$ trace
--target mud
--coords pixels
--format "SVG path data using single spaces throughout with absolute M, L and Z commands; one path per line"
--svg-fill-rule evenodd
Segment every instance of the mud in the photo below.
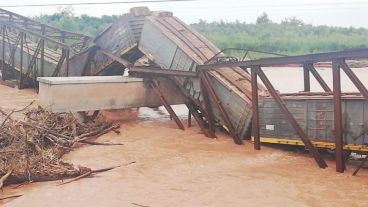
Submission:
M 246 142 L 244 146 L 238 146 L 226 135 L 218 133 L 218 139 L 209 139 L 202 134 L 196 125 L 184 131 L 178 129 L 163 108 L 156 110 L 145 108 L 137 110 L 108 111 L 103 113 L 110 119 L 121 123 L 121 134 L 109 133 L 97 139 L 102 142 L 115 142 L 124 143 L 124 146 L 82 146 L 73 151 L 64 158 L 77 165 L 88 166 L 95 169 L 118 165 L 122 165 L 136 160 L 136 164 L 125 166 L 68 184 L 56 187 L 57 182 L 35 183 L 17 188 L 10 186 L 4 189 L 0 196 L 19 194 L 25 194 L 21 197 L 1 203 L 5 206 L 21 207 L 26 206 L 34 207 L 49 206 L 137 206 L 136 204 L 146 206 L 291 206 L 368 206 L 368 170 L 362 170 L 357 177 L 350 176 L 356 167 L 356 163 L 348 163 L 347 172 L 343 174 L 336 173 L 333 157 L 325 155 L 329 168 L 320 170 L 310 155 L 298 150 L 287 150 L 272 146 L 262 146 L 262 151 L 254 151 L 251 142 Z M 0 85 L 1 107 L 10 108 L 27 104 L 29 100 L 37 97 L 32 91 L 19 91 Z M 178 106 L 174 109 L 179 113 L 180 118 L 185 121 L 186 109 L 182 106 Z M 291 76 L 283 78 L 292 80 Z

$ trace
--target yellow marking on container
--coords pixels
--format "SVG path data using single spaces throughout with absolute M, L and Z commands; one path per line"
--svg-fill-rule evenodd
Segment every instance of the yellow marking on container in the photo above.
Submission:
M 127 53 L 128 52 L 132 49 L 138 46 L 138 45 L 139 44 L 135 43 L 134 44 L 127 48 L 123 50 L 119 53 L 120 55 L 120 57 Z
M 283 144 L 287 145 L 304 146 L 304 144 L 301 140 L 295 139 L 274 138 L 265 137 L 261 137 L 260 140 L 263 143 Z M 368 152 L 368 146 L 364 145 L 360 145 L 348 144 L 343 146 L 344 149 L 347 150 L 357 151 Z M 312 141 L 312 143 L 315 147 L 320 148 L 331 149 L 331 150 L 335 149 L 335 143 L 326 142 L 316 141 Z M 254 141 L 253 137 L 252 136 L 252 141 Z
M 226 125 L 222 125 L 223 128 L 228 132 L 229 132 L 229 130 Z

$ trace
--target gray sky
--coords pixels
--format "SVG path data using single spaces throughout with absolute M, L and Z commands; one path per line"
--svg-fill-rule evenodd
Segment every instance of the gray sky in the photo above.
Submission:
M 192 23 L 202 19 L 209 21 L 216 20 L 234 21 L 236 20 L 250 22 L 254 22 L 259 15 L 263 12 L 267 13 L 273 21 L 279 22 L 286 17 L 290 17 L 294 16 L 302 20 L 307 23 L 318 25 L 327 24 L 325 25 L 341 26 L 368 27 L 368 0 L 353 0 L 349 1 L 345 0 L 196 0 L 198 1 L 186 2 L 154 3 L 134 4 L 73 6 L 74 11 L 77 15 L 84 14 L 95 16 L 118 14 L 126 13 L 131 7 L 138 6 L 148 6 L 152 10 L 168 10 L 173 11 L 175 16 L 177 16 L 187 23 Z M 60 3 L 94 2 L 113 1 L 119 0 L 60 0 L 56 1 L 44 0 L 0 0 L 0 6 L 8 5 L 27 4 Z M 30 7 L 26 8 L 3 8 L 27 16 L 33 16 L 43 14 L 50 14 L 57 11 L 58 7 Z

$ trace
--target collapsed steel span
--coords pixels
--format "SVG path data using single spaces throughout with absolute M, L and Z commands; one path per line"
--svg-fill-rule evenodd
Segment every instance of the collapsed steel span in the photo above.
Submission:
M 55 111 L 92 110 L 164 105 L 180 129 L 185 129 L 170 104 L 186 104 L 190 113 L 189 120 L 192 115 L 205 134 L 213 138 L 217 129 L 221 128 L 228 132 L 237 144 L 242 144 L 246 133 L 251 131 L 255 149 L 260 149 L 261 142 L 305 146 L 321 168 L 328 167 L 316 148 L 326 148 L 336 150 L 336 171 L 343 172 L 345 168 L 344 150 L 348 152 L 354 151 L 363 152 L 368 151 L 366 139 L 368 127 L 364 110 L 368 99 L 368 90 L 351 69 L 347 61 L 368 58 L 368 49 L 355 50 L 298 56 L 266 58 L 257 60 L 239 60 L 228 56 L 217 48 L 212 43 L 167 11 L 154 12 L 144 7 L 132 9 L 94 39 L 83 35 L 68 32 L 44 25 L 7 11 L 1 9 L 0 24 L 2 28 L 2 76 L 4 80 L 12 76 L 18 78 L 18 83 L 22 83 L 27 79 L 34 83 L 35 77 L 50 76 L 107 76 L 109 77 L 58 78 L 40 77 L 40 96 L 45 105 L 53 105 Z M 301 67 L 304 72 L 304 91 L 296 94 L 280 94 L 269 80 L 262 68 L 266 67 L 292 65 Z M 314 67 L 327 62 L 332 63 L 333 85 L 332 90 Z M 340 81 L 340 70 L 343 70 L 358 89 L 359 93 L 343 93 Z M 314 76 L 325 92 L 315 93 L 310 91 L 310 73 Z M 78 101 L 65 101 L 63 97 L 70 97 L 72 85 L 77 86 L 72 94 L 79 97 Z M 100 90 L 106 91 L 100 101 L 96 92 Z M 51 48 L 45 49 L 45 41 L 50 41 Z M 110 75 L 128 76 L 118 80 Z M 30 34 L 36 37 L 26 39 Z M 54 54 L 54 62 L 49 61 Z M 93 101 L 88 94 L 94 96 Z M 258 84 L 258 79 L 264 84 Z
M 70 71 L 78 71 L 74 74 L 122 74 L 125 68 L 132 74 L 165 74 L 175 83 L 179 90 L 187 99 L 186 103 L 208 136 L 214 137 L 215 125 L 222 126 L 231 134 L 237 144 L 241 144 L 250 124 L 251 118 L 251 88 L 250 75 L 239 67 L 226 67 L 217 69 L 204 73 L 198 73 L 197 66 L 209 63 L 216 57 L 226 57 L 223 53 L 210 42 L 176 17 L 170 12 L 163 11 L 153 12 L 144 7 L 131 9 L 130 13 L 125 14 L 105 31 L 94 39 L 94 44 L 89 51 L 71 58 Z M 96 64 L 90 64 L 88 68 L 83 67 L 91 61 Z M 264 92 L 263 87 L 259 85 L 260 93 Z M 172 76 L 172 72 L 179 72 Z
M 1 68 L 2 80 L 17 80 L 18 87 L 21 88 L 32 86 L 37 87 L 36 77 L 48 76 L 69 76 L 69 63 L 70 57 L 84 50 L 87 46 L 92 38 L 82 34 L 67 31 L 38 22 L 34 20 L 0 8 L 0 21 L 1 31 L 0 40 L 1 62 Z

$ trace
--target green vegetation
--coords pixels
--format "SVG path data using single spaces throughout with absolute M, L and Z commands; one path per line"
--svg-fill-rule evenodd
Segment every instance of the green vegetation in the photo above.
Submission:
M 368 47 L 368 29 L 362 28 L 348 28 L 325 26 L 314 26 L 303 22 L 295 18 L 287 18 L 280 23 L 275 23 L 271 21 L 265 13 L 259 17 L 255 23 L 235 22 L 207 22 L 202 20 L 198 23 L 192 24 L 195 29 L 210 40 L 221 49 L 228 48 L 244 48 L 292 55 L 343 50 L 353 48 L 359 48 Z M 58 13 L 51 15 L 45 15 L 37 17 L 35 19 L 67 30 L 84 33 L 88 35 L 95 36 L 105 29 L 119 17 L 117 16 L 103 16 L 99 18 L 83 15 L 79 17 L 74 16 L 72 9 L 64 9 Z
M 86 15 L 75 16 L 71 7 L 68 7 L 61 10 L 57 13 L 50 15 L 42 15 L 34 18 L 35 20 L 57 27 L 65 30 L 82 33 L 93 37 L 96 36 L 110 26 L 118 17 L 116 14 L 111 16 L 105 15 L 99 18 Z
M 342 50 L 350 48 L 357 48 L 368 47 L 368 30 L 361 28 L 347 28 L 324 26 L 314 26 L 303 22 L 295 18 L 288 18 L 280 23 L 273 23 L 268 17 L 266 13 L 257 18 L 256 24 L 250 24 L 238 22 L 224 23 L 226 22 L 213 22 L 209 23 L 202 21 L 192 25 L 194 28 L 213 42 L 220 48 L 227 48 L 231 47 L 240 48 L 247 48 L 257 50 L 273 52 L 285 54 L 301 54 Z

